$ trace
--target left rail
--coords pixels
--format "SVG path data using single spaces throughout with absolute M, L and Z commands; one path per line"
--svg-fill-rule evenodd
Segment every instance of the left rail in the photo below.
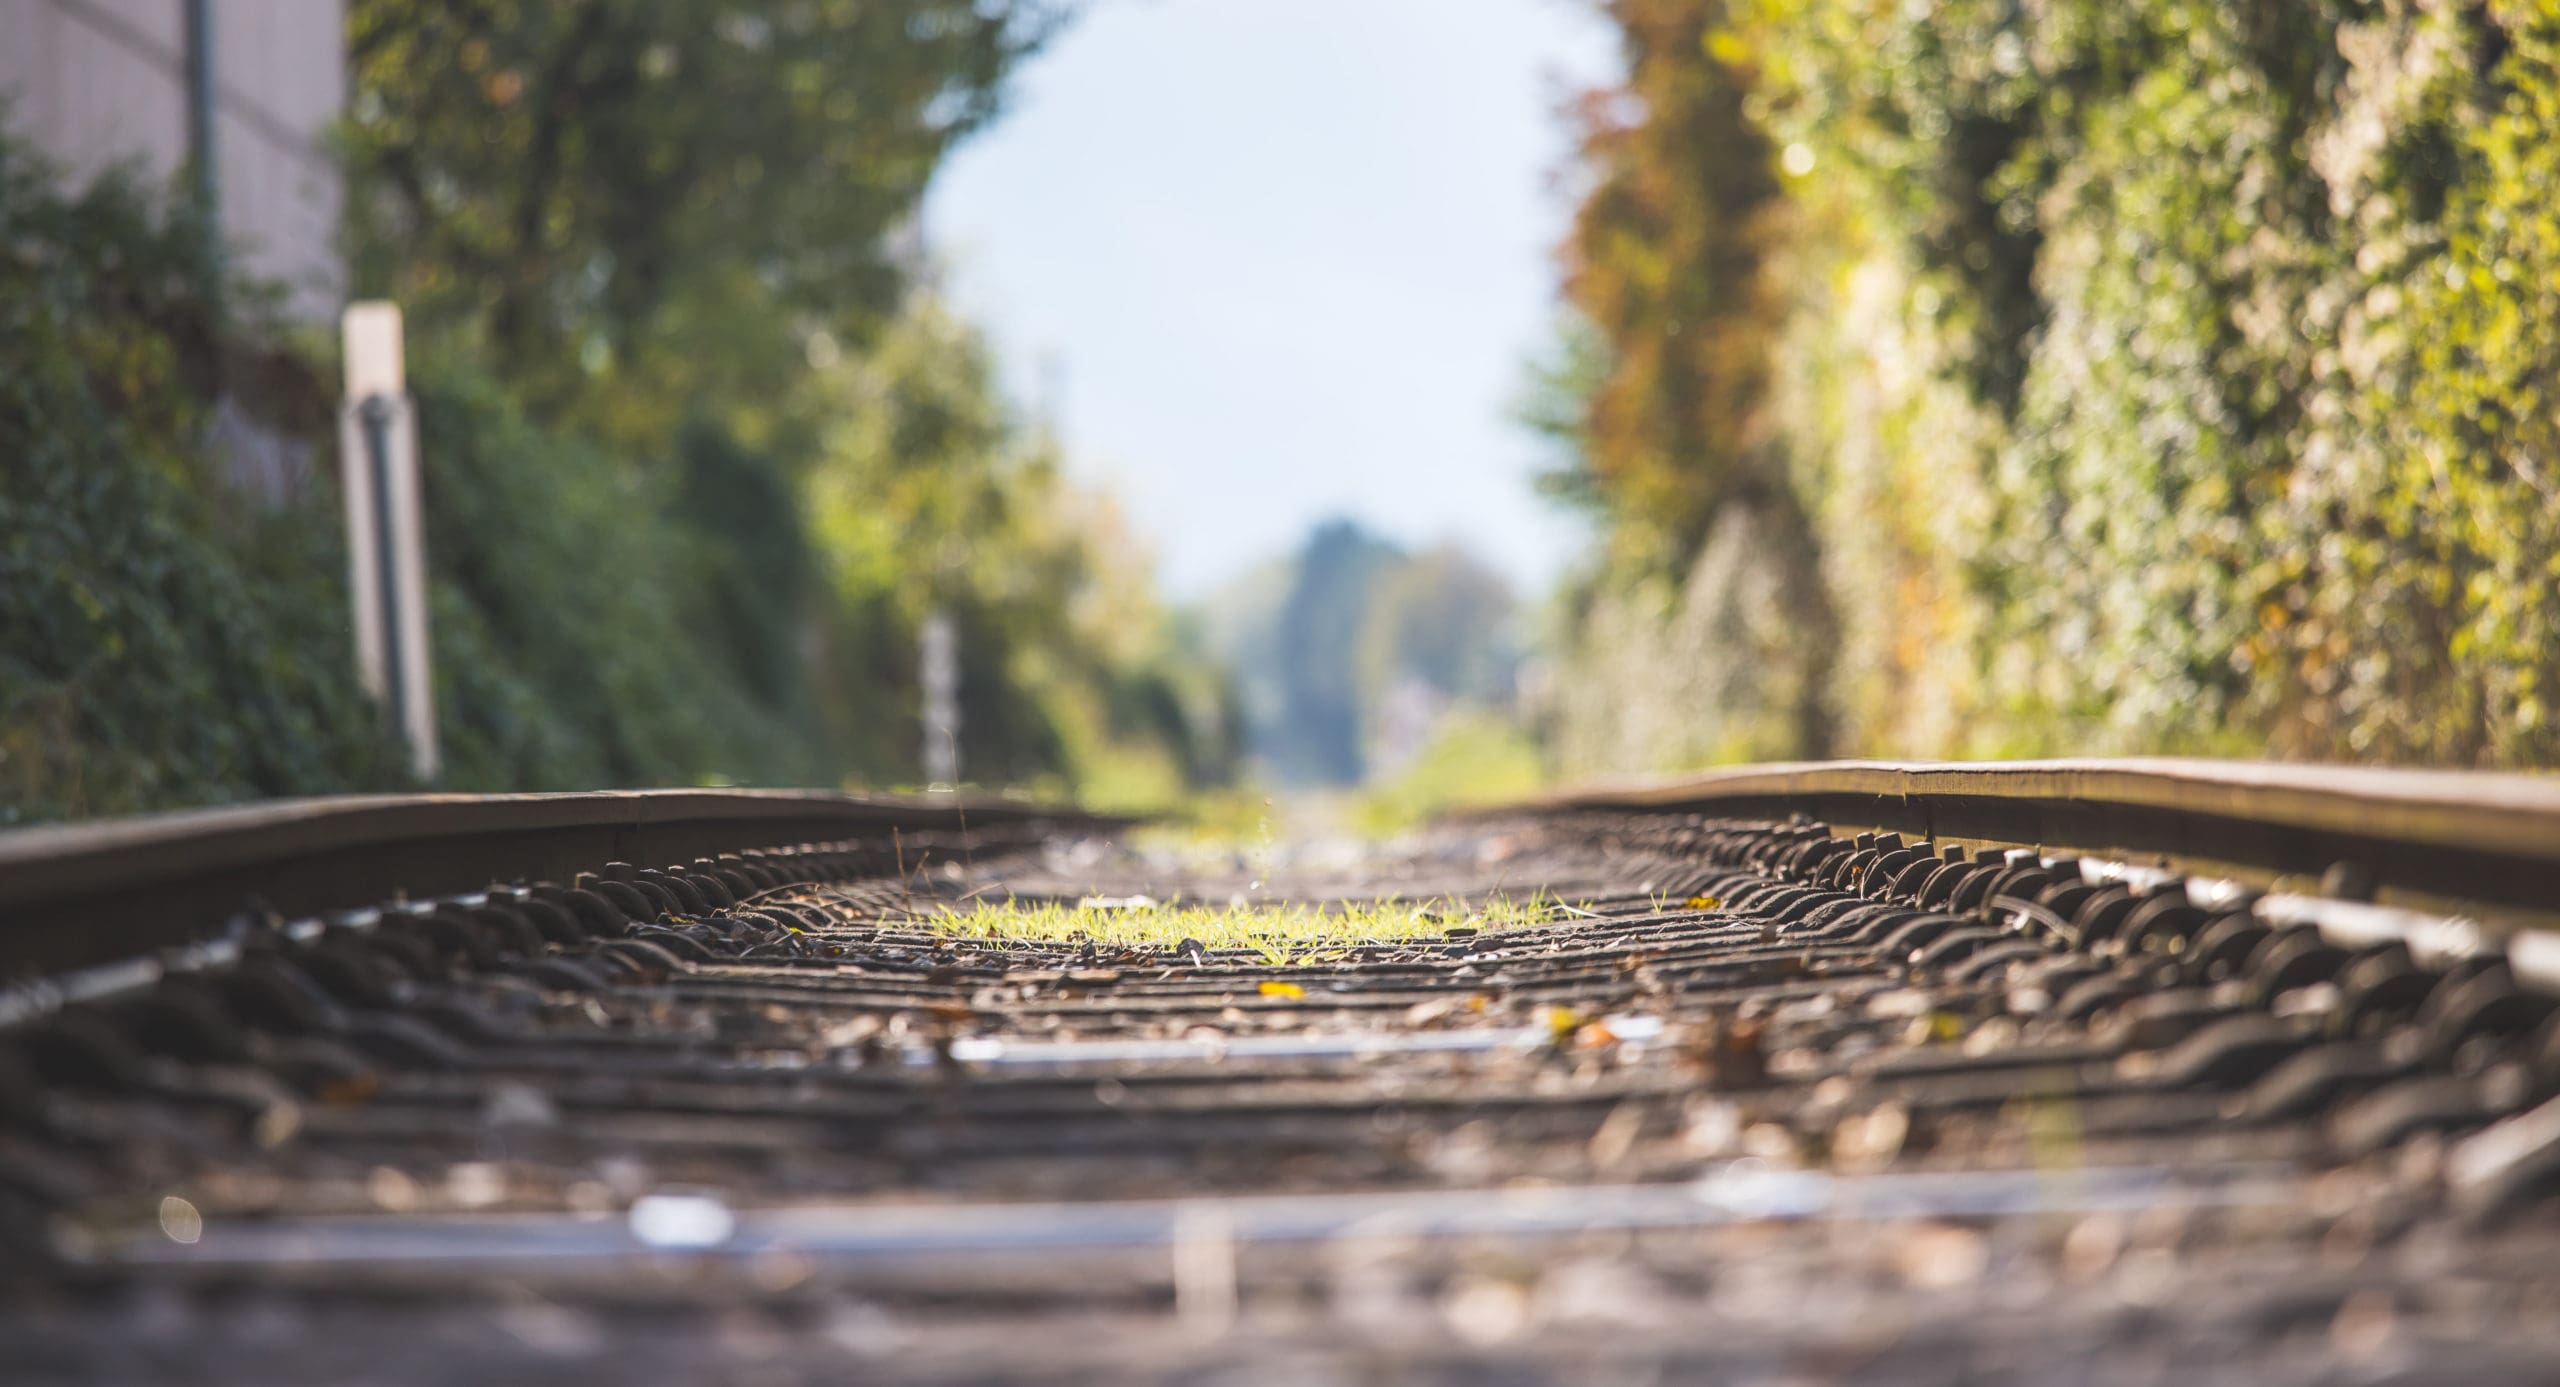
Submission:
M 570 879 L 615 861 L 657 865 L 756 849 L 926 834 L 1017 840 L 1067 831 L 1104 832 L 1128 821 L 1009 797 L 952 795 L 878 796 L 815 791 L 686 789 L 491 795 L 419 795 L 313 798 L 0 832 L 0 978 L 33 976 L 96 965 L 194 941 L 245 915 L 296 917 L 470 891 L 502 882 Z

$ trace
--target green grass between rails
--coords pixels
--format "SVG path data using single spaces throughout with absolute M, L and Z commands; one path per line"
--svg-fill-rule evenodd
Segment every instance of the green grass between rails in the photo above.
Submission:
M 1523 901 L 1500 898 L 1471 903 L 1451 899 L 1355 901 L 1312 904 L 1222 905 L 1183 902 L 1120 904 L 1001 901 L 978 902 L 963 910 L 945 906 L 922 922 L 945 937 L 1021 943 L 1082 941 L 1125 946 L 1170 946 L 1190 938 L 1211 949 L 1252 949 L 1272 963 L 1324 961 L 1353 945 L 1439 937 L 1456 928 L 1490 933 L 1549 924 L 1577 913 L 1573 908 L 1541 892 Z

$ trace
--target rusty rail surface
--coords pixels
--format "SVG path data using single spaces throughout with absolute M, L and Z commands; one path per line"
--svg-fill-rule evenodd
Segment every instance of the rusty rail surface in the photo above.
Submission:
M 1013 838 L 1114 827 L 1127 821 L 1003 796 L 949 794 L 885 796 L 802 790 L 671 789 L 489 795 L 425 794 L 310 798 L 0 832 L 0 978 L 90 966 L 199 938 L 246 911 L 293 917 L 479 889 L 496 881 L 568 880 L 614 861 L 661 864 L 750 849 L 929 833 L 975 832 Z
M 1919 839 L 2161 858 L 2186 868 L 2255 877 L 2320 876 L 2345 863 L 2351 889 L 2419 903 L 2477 906 L 2540 917 L 2560 912 L 2560 777 L 2169 758 L 2090 758 L 1997 762 L 1842 761 L 1738 766 L 1682 777 L 1598 785 L 1477 813 L 1492 816 L 1571 810 L 1701 812 L 1741 819 L 1803 816 L 1842 827 L 1899 833 Z

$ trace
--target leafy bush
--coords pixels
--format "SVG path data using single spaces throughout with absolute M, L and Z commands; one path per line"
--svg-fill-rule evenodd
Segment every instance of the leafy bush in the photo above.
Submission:
M 110 176 L 74 197 L 57 192 L 52 170 L 0 137 L 0 633 L 0 822 L 401 783 L 398 759 L 354 681 L 335 513 L 323 497 L 269 515 L 230 500 L 206 444 L 217 384 L 269 411 L 266 426 L 310 441 L 328 417 L 321 386 L 286 357 L 261 357 L 215 281 L 197 226 L 161 213 L 131 179 Z
M 1784 234 L 1754 243 L 1727 237 L 1716 260 L 1619 218 L 1582 243 L 1621 264 L 1671 255 L 1670 279 L 1731 282 L 1739 256 L 1774 300 L 1734 299 L 1775 362 L 1756 408 L 1812 521 L 1823 587 L 1794 610 L 1839 622 L 1841 662 L 1820 684 L 1842 751 L 1890 753 L 2199 750 L 2418 761 L 2551 764 L 2560 754 L 2550 703 L 2560 660 L 2560 447 L 2550 405 L 2560 366 L 2560 223 L 2546 195 L 2560 171 L 2547 131 L 2560 111 L 2560 15 L 2543 5 L 2317 4 L 1964 0 L 1918 9 L 1847 0 L 1611 0 L 1645 62 L 1728 89 L 1781 172 Z M 1599 593 L 1698 573 L 1703 541 L 1644 566 L 1619 559 L 1598 580 Z M 1598 318 L 1611 372 L 1663 330 Z M 1765 213 L 1760 201 L 1663 158 L 1646 168 Z M 1613 464 L 1729 475 L 1727 458 L 1655 454 Z M 1671 387 L 1656 407 L 1731 416 L 1732 403 Z M 1691 24 L 1696 43 L 1642 46 L 1668 15 Z M 1707 535 L 1716 498 L 1683 531 Z M 1636 494 L 1604 486 L 1614 517 Z
M 413 322 L 468 332 L 470 349 L 544 419 L 623 444 L 665 445 L 700 400 L 740 405 L 793 375 L 805 331 L 820 326 L 851 342 L 895 311 L 908 281 L 897 235 L 946 151 L 997 113 L 1007 76 L 1062 20 L 1047 0 L 901 0 L 895 4 L 813 4 L 800 0 L 651 0 L 647 3 L 572 5 L 500 0 L 458 8 L 441 0 L 351 0 L 346 15 L 352 98 L 340 139 L 353 175 L 348 210 L 359 285 L 408 305 Z
M 1170 652 L 1164 616 L 1095 504 L 1058 480 L 1055 452 L 1009 417 L 976 337 L 916 289 L 910 223 L 939 160 L 1000 110 L 1009 74 L 1066 16 L 1047 0 L 925 0 L 892 6 L 713 0 L 580 7 L 362 0 L 350 8 L 349 237 L 358 287 L 406 306 L 420 384 L 454 776 L 473 785 L 921 779 L 918 634 L 929 613 L 947 614 L 958 632 L 964 773 L 977 780 L 1159 800 L 1222 770 L 1214 691 Z
M 459 788 L 552 789 L 628 785 L 831 780 L 837 776 L 752 689 L 761 671 L 738 657 L 742 629 L 700 589 L 687 588 L 705 567 L 707 544 L 681 522 L 667 472 L 645 470 L 530 424 L 493 383 L 449 362 L 422 362 L 417 390 L 429 551 L 436 582 L 433 621 L 448 781 Z
M 813 556 L 824 591 L 818 703 L 832 735 L 877 760 L 913 768 L 920 712 L 914 663 L 922 622 L 938 610 L 957 628 L 963 774 L 976 781 L 1098 793 L 1120 807 L 1163 807 L 1190 785 L 1216 783 L 1229 775 L 1236 752 L 1222 734 L 1224 687 L 1189 651 L 1153 594 L 1137 549 L 1106 502 L 1067 483 L 1053 442 L 1019 426 L 998 395 L 984 341 L 922 294 L 867 353 L 814 372 L 794 410 L 820 423 L 802 484 Z

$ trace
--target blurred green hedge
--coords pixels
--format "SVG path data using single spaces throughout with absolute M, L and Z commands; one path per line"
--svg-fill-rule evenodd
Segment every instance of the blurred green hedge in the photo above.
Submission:
M 227 495 L 205 446 L 222 348 L 242 327 L 218 293 L 195 226 L 159 213 L 131 180 L 109 177 L 76 197 L 58 193 L 50 170 L 0 138 L 0 553 L 0 822 L 398 783 L 397 759 L 351 679 L 338 526 L 253 508 Z M 286 430 L 310 434 L 329 417 L 317 385 L 288 359 L 267 361 L 240 384 Z M 258 400 L 252 374 L 271 377 Z

